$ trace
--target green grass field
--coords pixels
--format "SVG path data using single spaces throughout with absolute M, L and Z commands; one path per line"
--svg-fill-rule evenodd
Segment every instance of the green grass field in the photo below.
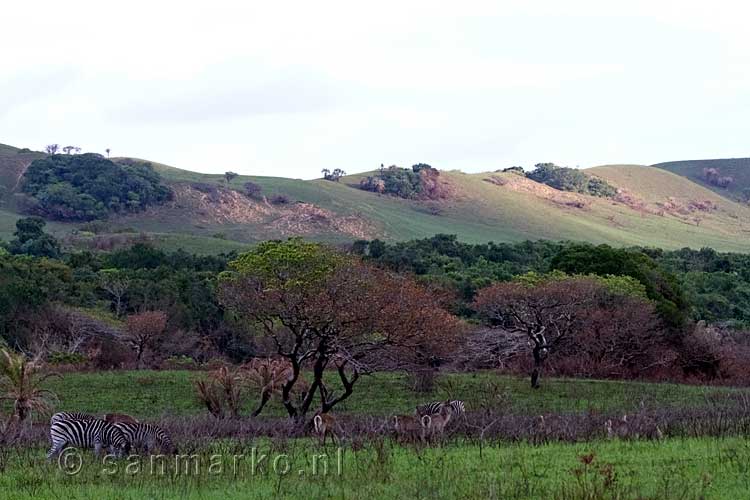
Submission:
M 633 410 L 643 405 L 650 408 L 702 406 L 707 403 L 719 404 L 727 394 L 748 392 L 743 389 L 672 384 L 590 380 L 548 379 L 544 381 L 542 390 L 532 390 L 527 379 L 484 372 L 471 374 L 447 374 L 438 377 L 435 390 L 429 394 L 416 394 L 411 390 L 408 376 L 393 374 L 380 374 L 363 378 L 356 387 L 354 394 L 337 408 L 337 412 L 384 416 L 399 413 L 411 413 L 417 404 L 438 399 L 464 399 L 470 411 L 474 402 L 499 392 L 506 401 L 505 407 L 508 413 L 536 415 L 546 413 L 575 413 L 594 410 L 604 413 L 616 413 Z M 205 375 L 196 371 L 144 371 L 69 373 L 50 381 L 49 386 L 59 397 L 58 409 L 67 411 L 112 412 L 125 412 L 142 418 L 196 414 L 205 412 L 195 398 L 192 381 Z M 273 400 L 264 414 L 281 416 L 285 414 L 280 404 Z M 248 409 L 255 404 L 255 397 L 250 393 Z
M 672 437 L 662 440 L 594 440 L 585 442 L 536 444 L 494 440 L 481 443 L 462 435 L 430 447 L 397 444 L 387 436 L 322 447 L 312 438 L 273 438 L 248 435 L 240 438 L 203 440 L 189 433 L 188 442 L 180 442 L 182 458 L 133 457 L 119 460 L 95 461 L 90 451 L 73 452 L 60 462 L 47 463 L 41 441 L 31 447 L 0 448 L 0 499 L 177 499 L 316 498 L 368 498 L 631 499 L 745 499 L 750 488 L 750 443 L 743 437 Z M 351 398 L 336 413 L 382 416 L 411 412 L 417 403 L 450 397 L 465 399 L 468 411 L 477 410 L 477 403 L 499 392 L 505 413 L 526 415 L 597 412 L 614 415 L 640 408 L 680 408 L 722 405 L 732 395 L 747 394 L 747 389 L 617 381 L 545 379 L 540 390 L 531 390 L 527 379 L 486 372 L 470 374 L 445 374 L 438 377 L 433 394 L 414 394 L 407 377 L 391 373 L 362 379 Z M 60 396 L 56 410 L 128 413 L 144 419 L 167 418 L 179 425 L 180 416 L 206 414 L 195 399 L 191 383 L 201 371 L 142 371 L 67 373 L 48 384 Z M 285 415 L 276 401 L 268 409 L 268 416 Z
M 127 459 L 95 463 L 90 453 L 70 456 L 65 463 L 74 471 L 78 469 L 77 456 L 83 457 L 79 473 L 64 472 L 57 462 L 47 463 L 42 449 L 6 450 L 0 453 L 0 492 L 4 499 L 45 499 L 72 498 L 105 500 L 148 499 L 347 498 L 413 499 L 417 498 L 580 499 L 746 499 L 750 488 L 750 447 L 744 438 L 713 439 L 693 438 L 662 441 L 619 441 L 537 445 L 513 444 L 480 447 L 472 444 L 454 444 L 422 449 L 398 446 L 388 441 L 361 449 L 320 447 L 305 439 L 279 444 L 260 439 L 238 446 L 226 443 L 191 452 L 192 459 Z M 591 458 L 590 464 L 583 464 L 585 455 Z

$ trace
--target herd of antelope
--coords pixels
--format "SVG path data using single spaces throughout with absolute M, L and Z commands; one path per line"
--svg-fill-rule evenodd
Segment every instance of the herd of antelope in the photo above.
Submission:
M 425 404 L 416 407 L 414 414 L 410 415 L 397 415 L 393 417 L 392 423 L 396 436 L 403 441 L 411 441 L 432 442 L 442 437 L 448 424 L 452 419 L 465 413 L 465 406 L 463 401 L 453 400 Z M 323 446 L 328 436 L 334 443 L 340 439 L 342 431 L 334 416 L 328 413 L 317 413 L 313 419 L 313 429 Z
M 177 454 L 177 448 L 164 430 L 157 426 L 140 422 L 129 415 L 110 413 L 100 418 L 90 414 L 77 412 L 60 412 L 53 415 L 50 422 L 51 447 L 47 458 L 57 457 L 68 446 L 79 448 L 93 448 L 97 457 L 104 449 L 120 457 L 127 455 L 131 450 L 151 453 L 157 448 L 163 453 Z M 452 420 L 465 414 L 465 403 L 459 400 L 450 400 L 418 405 L 413 414 L 392 416 L 392 429 L 399 440 L 424 443 L 439 440 Z M 323 446 L 328 438 L 335 444 L 339 442 L 343 431 L 333 414 L 318 412 L 312 419 L 312 430 Z M 606 438 L 625 437 L 632 435 L 627 414 L 620 419 L 606 421 L 604 425 Z M 546 418 L 542 415 L 537 418 L 535 426 L 544 432 L 547 428 Z M 665 436 L 657 424 L 654 429 L 654 437 L 661 439 Z

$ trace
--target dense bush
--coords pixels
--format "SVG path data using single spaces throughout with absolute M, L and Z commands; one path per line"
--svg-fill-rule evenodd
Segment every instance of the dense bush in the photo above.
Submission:
M 567 167 L 560 167 L 552 163 L 541 163 L 536 165 L 534 170 L 525 175 L 530 179 L 550 186 L 558 190 L 575 192 L 583 194 L 588 194 L 601 197 L 613 197 L 616 193 L 616 189 L 605 181 L 595 177 L 590 176 L 581 170 Z
M 161 203 L 170 198 L 172 192 L 162 183 L 159 175 L 149 163 L 132 162 L 117 164 L 99 155 L 88 153 L 79 155 L 52 155 L 34 161 L 29 167 L 24 175 L 23 192 L 32 198 L 28 206 L 35 212 L 54 219 L 65 220 L 90 220 L 106 218 L 112 212 L 137 212 L 150 205 Z
M 420 163 L 415 165 L 411 169 L 401 168 L 394 165 L 387 168 L 381 168 L 377 175 L 364 178 L 360 181 L 360 188 L 364 190 L 393 195 L 403 198 L 423 198 L 434 199 L 442 196 L 438 180 L 440 171 L 426 164 Z

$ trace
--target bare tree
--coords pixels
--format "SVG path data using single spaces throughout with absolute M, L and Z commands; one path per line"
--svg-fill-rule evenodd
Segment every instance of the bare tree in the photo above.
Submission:
M 116 316 L 121 317 L 123 310 L 123 298 L 129 289 L 130 283 L 129 279 L 120 270 L 114 269 L 105 269 L 99 272 L 99 286 L 111 295 Z
M 107 155 L 108 159 L 110 156 L 110 152 L 111 152 L 110 148 L 106 148 L 105 151 Z
M 45 152 L 48 154 L 52 155 L 57 154 L 60 148 L 60 144 L 50 144 L 45 147 Z

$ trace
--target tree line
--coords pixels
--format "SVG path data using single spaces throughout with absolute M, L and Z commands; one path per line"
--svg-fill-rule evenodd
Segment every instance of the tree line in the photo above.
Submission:
M 43 356 L 46 361 L 102 368 L 175 366 L 188 367 L 223 359 L 239 363 L 266 360 L 262 373 L 282 372 L 267 393 L 276 393 L 291 416 L 306 414 L 316 397 L 326 411 L 350 397 L 361 377 L 384 369 L 425 373 L 443 365 L 459 369 L 496 368 L 530 374 L 533 387 L 540 387 L 543 374 L 622 378 L 703 379 L 745 382 L 744 358 L 750 353 L 740 320 L 726 325 L 727 315 L 717 321 L 701 314 L 733 314 L 709 307 L 712 294 L 689 287 L 701 275 L 747 283 L 747 255 L 723 254 L 709 249 L 666 251 L 568 242 L 539 242 L 466 244 L 447 234 L 408 242 L 357 241 L 346 250 L 297 239 L 263 242 L 247 252 L 202 257 L 182 251 L 166 252 L 143 243 L 110 252 L 64 251 L 36 219 L 20 219 L 15 238 L 0 251 L 0 339 L 12 349 Z M 216 408 L 218 390 L 209 384 L 202 388 L 207 401 Z M 235 375 L 226 371 L 218 380 L 233 380 Z M 726 286 L 711 293 L 728 293 Z

